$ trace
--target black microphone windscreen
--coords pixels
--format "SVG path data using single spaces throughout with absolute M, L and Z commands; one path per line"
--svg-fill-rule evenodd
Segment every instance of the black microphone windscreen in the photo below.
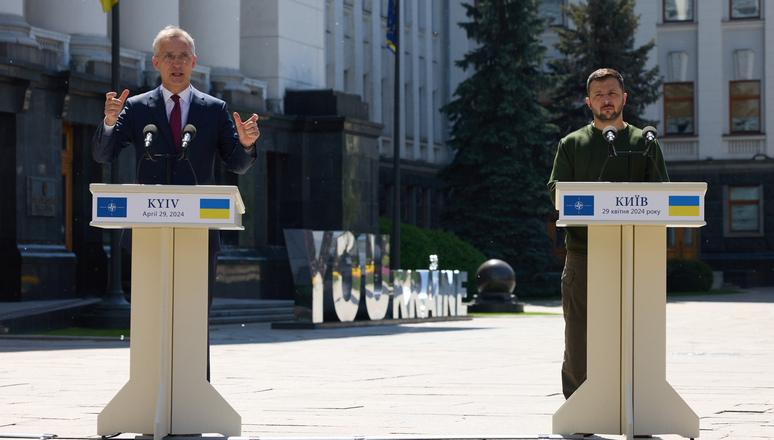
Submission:
M 648 138 L 649 135 L 656 139 L 657 135 L 657 130 L 655 127 L 651 126 L 647 126 L 642 130 L 643 136 L 643 137 Z
M 182 131 L 182 135 L 189 134 L 191 139 L 195 138 L 196 132 L 196 128 L 191 124 L 186 124 Z
M 603 135 L 605 139 L 609 139 L 611 136 L 614 140 L 617 135 L 617 129 L 612 126 L 608 126 L 603 129 Z
M 153 124 L 149 124 L 144 127 L 143 131 L 143 135 L 145 136 L 149 133 L 151 133 L 154 137 L 157 133 L 157 127 Z

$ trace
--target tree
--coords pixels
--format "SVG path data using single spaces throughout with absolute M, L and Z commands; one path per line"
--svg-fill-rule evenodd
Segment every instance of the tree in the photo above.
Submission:
M 441 110 L 452 122 L 450 145 L 455 154 L 450 164 L 439 173 L 446 184 L 446 199 L 441 215 L 441 226 L 473 245 L 489 258 L 497 258 L 508 262 L 516 272 L 520 290 L 529 285 L 535 274 L 544 272 L 551 259 L 551 243 L 546 232 L 546 222 L 553 211 L 545 186 L 553 159 L 550 146 L 551 139 L 556 130 L 549 122 L 549 112 L 538 103 L 537 95 L 551 89 L 550 77 L 538 70 L 546 49 L 537 38 L 545 28 L 536 13 L 536 2 L 531 0 L 493 0 L 476 2 L 476 6 L 464 5 L 472 22 L 460 23 L 469 38 L 477 43 L 477 47 L 455 64 L 464 70 L 472 69 L 474 73 L 457 87 L 452 101 Z
M 658 66 L 646 71 L 648 55 L 655 45 L 655 39 L 638 48 L 634 48 L 634 37 L 639 24 L 639 16 L 634 14 L 635 0 L 588 0 L 587 3 L 573 3 L 564 8 L 572 25 L 558 30 L 559 41 L 555 46 L 562 56 L 549 61 L 550 70 L 559 78 L 560 85 L 554 95 L 551 110 L 563 136 L 589 123 L 593 117 L 585 102 L 586 93 L 586 80 L 591 73 L 599 68 L 608 67 L 616 70 L 624 76 L 627 99 L 624 109 L 624 120 L 640 128 L 649 125 L 657 125 L 656 121 L 643 120 L 644 109 L 659 99 L 661 83 Z

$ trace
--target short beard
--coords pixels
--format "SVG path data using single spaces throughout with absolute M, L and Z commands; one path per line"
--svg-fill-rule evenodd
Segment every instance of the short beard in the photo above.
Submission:
M 596 119 L 602 122 L 609 122 L 618 119 L 621 114 L 621 110 L 617 111 L 613 107 L 613 112 L 610 117 L 606 117 L 603 112 L 602 110 L 598 113 L 592 110 L 592 112 L 595 118 Z

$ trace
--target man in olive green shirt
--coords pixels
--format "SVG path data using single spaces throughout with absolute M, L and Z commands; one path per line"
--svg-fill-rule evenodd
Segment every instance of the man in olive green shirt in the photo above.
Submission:
M 571 133 L 560 140 L 548 186 L 552 202 L 555 206 L 555 190 L 557 181 L 571 181 L 652 182 L 669 181 L 662 153 L 657 141 L 653 142 L 653 158 L 643 156 L 648 144 L 642 135 L 642 130 L 624 122 L 622 113 L 626 100 L 623 77 L 613 69 L 599 69 L 590 75 L 587 82 L 587 95 L 586 102 L 594 116 L 592 123 Z M 562 299 L 565 322 L 565 349 L 562 370 L 562 383 L 564 396 L 568 399 L 586 378 L 587 284 L 587 227 L 566 227 L 565 232 L 566 261 L 562 276 Z M 618 131 L 613 145 L 618 152 L 638 152 L 631 154 L 620 154 L 608 158 L 609 144 L 603 135 L 603 130 L 610 125 Z M 629 156 L 632 162 L 630 177 Z

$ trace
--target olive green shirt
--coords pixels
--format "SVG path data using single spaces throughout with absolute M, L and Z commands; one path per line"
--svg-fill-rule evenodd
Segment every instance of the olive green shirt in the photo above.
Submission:
M 619 131 L 614 142 L 618 155 L 610 158 L 605 165 L 608 154 L 608 143 L 602 135 L 602 131 L 590 124 L 569 134 L 560 140 L 548 185 L 552 203 L 556 206 L 555 190 L 557 181 L 597 182 L 602 171 L 602 181 L 615 182 L 629 182 L 629 174 L 628 155 L 623 152 L 633 151 L 631 182 L 652 182 L 669 181 L 663 155 L 657 140 L 653 142 L 653 160 L 643 155 L 647 147 L 647 142 L 642 136 L 642 130 L 628 124 L 624 129 Z M 565 246 L 568 251 L 587 254 L 587 227 L 565 227 Z

